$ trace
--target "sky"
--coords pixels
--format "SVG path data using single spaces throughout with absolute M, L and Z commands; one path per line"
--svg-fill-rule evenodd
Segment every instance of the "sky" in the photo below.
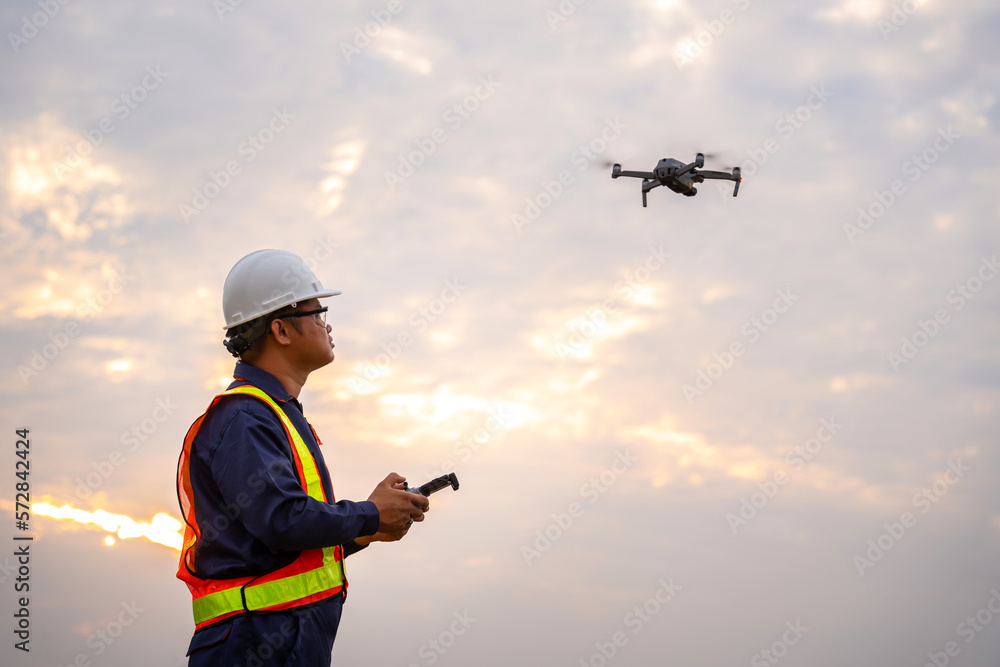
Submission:
M 984 0 L 650 1 L 264 3 L 238 0 L 144 3 L 9 0 L 0 7 L 0 252 L 7 279 L 0 293 L 4 506 L 10 509 L 0 564 L 4 665 L 181 665 L 193 628 L 189 595 L 177 571 L 175 463 L 187 428 L 230 379 L 234 361 L 222 347 L 222 282 L 237 259 L 261 247 L 295 251 L 338 296 L 328 300 L 337 360 L 311 375 L 300 398 L 321 439 L 338 497 L 362 501 L 390 471 L 417 483 L 454 470 L 462 487 L 434 495 L 428 517 L 398 543 L 374 545 L 346 562 L 351 584 L 333 664 L 383 666 L 638 665 L 980 666 L 1000 656 L 1000 501 L 997 497 L 1000 353 L 999 179 L 1000 7 Z M 731 182 L 704 182 L 690 199 L 659 187 L 643 209 L 637 179 L 610 179 L 611 164 L 648 171 L 664 156 L 690 162 L 702 150 L 708 169 L 743 169 L 738 198 Z M 29 544 L 29 653 L 16 649 L 18 555 Z M 17 483 L 32 503 L 28 528 L 16 528 Z

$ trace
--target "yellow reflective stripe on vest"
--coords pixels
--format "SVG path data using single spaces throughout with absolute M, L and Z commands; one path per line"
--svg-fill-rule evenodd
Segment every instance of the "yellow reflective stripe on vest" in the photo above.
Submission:
M 300 574 L 261 584 L 250 584 L 245 588 L 246 606 L 248 610 L 260 610 L 297 600 L 341 586 L 343 582 L 342 570 L 335 558 L 336 547 L 325 547 L 323 551 L 323 567 Z M 243 610 L 242 586 L 216 592 L 193 600 L 193 612 L 195 624 L 199 624 L 206 620 Z
M 272 398 L 264 391 L 254 386 L 245 385 L 222 392 L 220 396 L 235 394 L 247 394 L 252 395 L 266 402 L 277 414 L 291 437 L 305 477 L 305 485 L 304 489 L 310 497 L 319 500 L 324 500 L 324 495 L 320 478 L 314 458 L 290 419 Z

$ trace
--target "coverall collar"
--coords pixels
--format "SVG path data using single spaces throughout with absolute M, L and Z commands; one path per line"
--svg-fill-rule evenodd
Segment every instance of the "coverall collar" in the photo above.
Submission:
M 229 387 L 239 386 L 244 381 L 256 386 L 264 391 L 277 401 L 282 402 L 290 402 L 302 411 L 301 403 L 294 397 L 290 395 L 278 379 L 270 373 L 243 361 L 237 361 L 233 375 L 235 381 Z

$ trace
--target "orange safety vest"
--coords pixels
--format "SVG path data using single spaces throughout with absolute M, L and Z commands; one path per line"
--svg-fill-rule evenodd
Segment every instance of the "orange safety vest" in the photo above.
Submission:
M 228 390 L 216 396 L 207 410 L 191 426 L 185 438 L 177 472 L 178 494 L 186 526 L 177 577 L 185 582 L 192 593 L 194 621 L 198 629 L 236 615 L 250 612 L 283 610 L 310 604 L 332 596 L 348 588 L 343 566 L 343 553 L 340 546 L 303 550 L 292 563 L 269 573 L 232 579 L 205 579 L 196 574 L 195 547 L 201 535 L 194 509 L 194 497 L 190 476 L 190 463 L 193 441 L 209 410 L 225 396 L 239 394 L 254 396 L 269 405 L 279 417 L 287 433 L 299 481 L 308 495 L 317 500 L 329 502 L 324 491 L 315 459 L 291 421 L 270 396 L 257 387 L 246 385 Z

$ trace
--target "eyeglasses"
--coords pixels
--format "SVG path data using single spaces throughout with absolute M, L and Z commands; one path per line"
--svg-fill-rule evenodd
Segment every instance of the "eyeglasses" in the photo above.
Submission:
M 327 321 L 327 316 L 328 306 L 313 310 L 297 313 L 284 314 L 273 319 L 279 319 L 310 316 L 317 316 L 315 320 L 325 328 Z

